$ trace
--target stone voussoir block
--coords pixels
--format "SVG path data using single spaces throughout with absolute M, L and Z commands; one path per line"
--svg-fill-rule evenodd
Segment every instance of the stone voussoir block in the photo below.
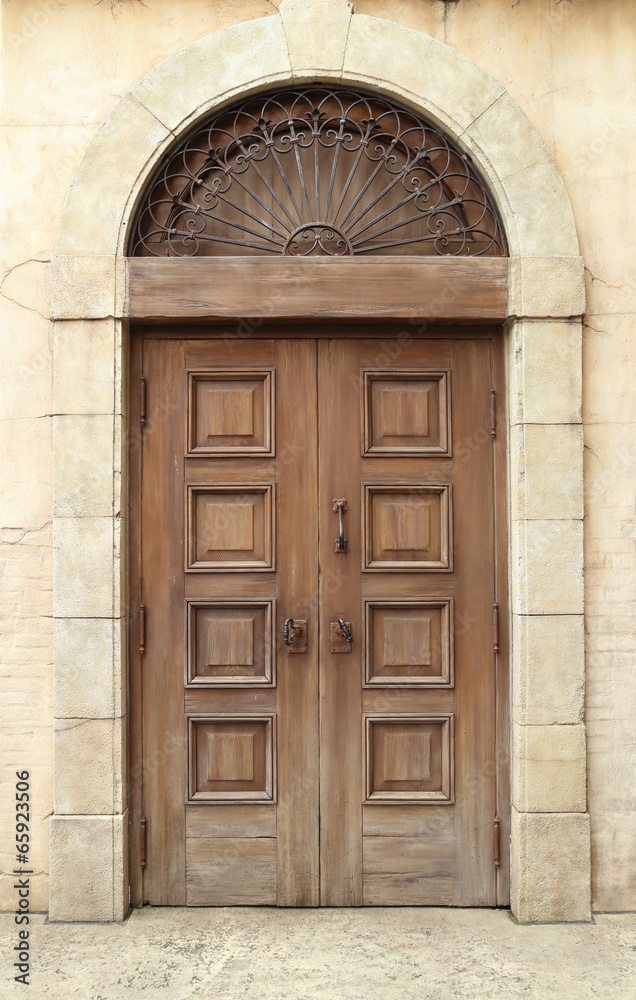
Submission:
M 177 133 L 212 106 L 212 102 L 220 104 L 267 84 L 289 82 L 293 75 L 282 20 L 278 14 L 233 25 L 199 39 L 171 55 L 148 73 L 130 92 L 130 96 L 167 128 Z
M 332 76 L 337 79 L 341 73 L 346 41 L 352 15 L 352 5 L 350 0 L 282 0 L 279 11 L 283 24 L 294 80 L 314 75 L 317 67 L 322 79 Z
M 118 252 L 124 210 L 136 181 L 149 162 L 153 163 L 171 132 L 156 116 L 136 99 L 134 89 L 121 98 L 95 134 L 77 168 L 63 208 L 55 251 L 60 257 L 113 256 Z M 70 313 L 65 301 L 55 303 L 54 318 L 88 318 L 114 314 L 115 283 L 113 279 L 107 289 L 113 300 L 107 312 L 88 312 Z M 91 285 L 85 289 L 85 308 L 91 304 Z M 101 297 L 105 295 L 106 289 L 101 289 Z
M 424 103 L 429 114 L 443 126 L 450 127 L 451 133 L 458 135 L 465 129 L 505 92 L 503 86 L 458 51 L 423 33 L 417 33 L 388 20 L 354 13 L 350 24 L 343 66 L 343 80 L 367 80 L 375 85 L 385 84 L 396 94 L 400 93 L 409 100 Z M 399 65 L 395 56 L 399 51 Z M 368 59 L 371 51 L 374 58 Z

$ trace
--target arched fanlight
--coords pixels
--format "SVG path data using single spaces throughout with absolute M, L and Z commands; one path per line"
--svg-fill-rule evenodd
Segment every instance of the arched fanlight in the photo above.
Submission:
M 488 191 L 469 156 L 420 115 L 380 97 L 345 89 L 317 85 L 251 97 L 205 121 L 166 154 L 143 197 L 131 235 L 129 255 L 175 257 L 246 254 L 313 255 L 407 254 L 465 256 L 507 256 L 506 243 L 499 217 Z

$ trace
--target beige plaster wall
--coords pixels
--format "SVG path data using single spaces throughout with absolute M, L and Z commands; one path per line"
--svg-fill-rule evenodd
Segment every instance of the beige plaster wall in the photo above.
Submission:
M 456 48 L 494 75 L 529 115 L 552 152 L 572 200 L 582 250 L 587 266 L 588 314 L 584 334 L 584 409 L 586 452 L 586 603 L 588 800 L 593 836 L 594 909 L 636 908 L 636 854 L 632 786 L 636 760 L 633 717 L 636 706 L 636 681 L 633 669 L 636 575 L 634 562 L 636 453 L 633 437 L 636 351 L 629 343 L 636 296 L 636 254 L 629 220 L 630 156 L 635 147 L 633 40 L 636 17 L 631 0 L 468 0 L 446 5 L 435 0 L 354 0 L 355 12 L 383 17 L 430 34 Z M 192 40 L 236 22 L 275 13 L 278 2 L 237 0 L 3 0 L 2 182 L 4 205 L 0 410 L 3 464 L 0 513 L 2 724 L 0 732 L 0 829 L 11 831 L 14 770 L 28 768 L 33 774 L 34 819 L 35 907 L 47 908 L 47 819 L 52 811 L 51 774 L 52 733 L 51 660 L 52 371 L 48 268 L 62 205 L 72 174 L 91 136 L 118 99 L 154 65 Z M 3 873 L 14 867 L 10 836 L 3 836 L 0 851 Z M 12 878 L 1 877 L 0 908 L 13 906 Z

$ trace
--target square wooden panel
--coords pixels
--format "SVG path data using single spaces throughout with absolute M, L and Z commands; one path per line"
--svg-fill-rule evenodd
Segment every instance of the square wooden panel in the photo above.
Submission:
M 364 639 L 365 687 L 453 687 L 453 600 L 433 601 L 365 601 L 365 635 Z
M 271 687 L 275 685 L 274 661 L 275 657 L 273 602 L 188 601 L 188 635 L 187 687 Z
M 188 425 L 187 456 L 273 455 L 275 438 L 274 429 L 274 371 L 241 371 L 189 372 L 188 399 Z
M 265 571 L 274 569 L 274 485 L 220 485 L 216 486 L 187 486 L 187 552 L 186 571 Z
M 451 507 L 451 487 L 446 485 L 410 486 L 388 485 L 384 486 L 364 486 L 363 491 L 363 521 L 364 527 L 363 570 L 401 571 L 452 570 Z
M 363 371 L 363 455 L 420 455 L 451 456 L 450 408 L 450 373 L 446 371 Z
M 210 802 L 258 802 L 275 800 L 275 715 L 238 715 L 199 716 L 188 718 L 189 803 Z
M 366 716 L 364 720 L 366 776 L 365 802 L 381 803 L 428 802 L 438 804 L 452 804 L 454 800 L 454 718 L 452 713 L 436 714 L 408 714 L 397 713 L 390 715 Z

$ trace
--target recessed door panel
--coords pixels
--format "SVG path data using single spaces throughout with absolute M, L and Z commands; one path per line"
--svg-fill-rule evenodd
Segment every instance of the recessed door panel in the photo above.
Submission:
M 187 510 L 188 514 L 187 535 L 188 552 L 186 571 L 244 571 L 248 569 L 267 571 L 274 568 L 274 554 L 275 510 L 273 500 L 274 485 L 269 484 L 255 486 L 241 485 L 188 486 Z
M 189 802 L 208 801 L 274 801 L 275 749 L 275 716 L 248 715 L 241 717 L 225 714 L 216 716 L 188 717 L 189 764 Z
M 207 371 L 189 372 L 188 456 L 270 455 L 274 454 L 274 431 L 273 424 L 275 408 L 273 371 L 256 372 L 238 371 Z
M 238 684 L 268 686 L 275 685 L 274 602 L 245 603 L 226 601 L 220 602 L 188 601 L 188 685 L 201 686 L 234 686 Z
M 450 455 L 450 422 L 449 372 L 430 371 L 387 371 L 363 370 L 363 455 Z
M 454 621 L 452 599 L 433 601 L 365 601 L 364 663 L 366 684 L 371 687 L 412 686 L 453 687 L 453 643 Z
M 452 512 L 449 485 L 413 486 L 381 485 L 365 485 L 363 498 L 364 516 L 364 569 L 378 571 L 403 571 L 446 570 L 452 568 L 451 527 Z

